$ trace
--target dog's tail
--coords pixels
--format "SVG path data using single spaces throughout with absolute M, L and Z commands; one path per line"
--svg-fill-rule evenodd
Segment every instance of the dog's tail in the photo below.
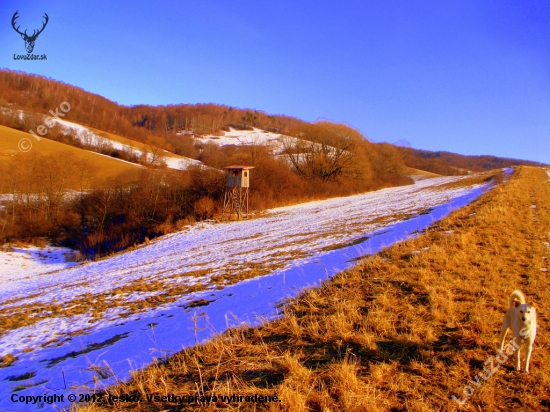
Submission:
M 519 290 L 514 290 L 510 296 L 510 298 L 509 303 L 510 303 L 509 307 L 511 308 L 515 307 L 516 308 L 521 304 L 527 303 L 524 294 Z

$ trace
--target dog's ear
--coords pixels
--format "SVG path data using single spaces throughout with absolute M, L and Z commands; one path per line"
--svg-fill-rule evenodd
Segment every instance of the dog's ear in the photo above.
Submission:
M 536 302 L 532 302 L 534 303 L 530 303 L 530 304 L 533 308 L 538 309 L 538 306 Z

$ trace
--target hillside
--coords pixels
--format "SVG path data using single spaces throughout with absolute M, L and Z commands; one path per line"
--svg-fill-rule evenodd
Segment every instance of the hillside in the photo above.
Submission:
M 0 73 L 0 107 L 8 107 L 30 111 L 45 115 L 52 109 L 52 102 L 71 102 L 71 120 L 76 123 L 112 133 L 148 144 L 152 140 L 163 141 L 163 149 L 170 148 L 176 153 L 180 145 L 177 138 L 170 138 L 170 134 L 174 135 L 179 132 L 189 131 L 198 136 L 230 129 L 231 126 L 241 128 L 256 127 L 280 133 L 307 123 L 287 116 L 272 116 L 252 109 L 238 109 L 223 105 L 209 104 L 161 106 L 157 107 L 143 106 L 125 107 L 102 97 L 67 84 L 42 77 L 3 69 Z M 156 135 L 157 139 L 151 137 Z
M 165 166 L 168 168 L 178 170 L 186 170 L 193 166 L 200 166 L 203 164 L 199 161 L 175 154 L 159 148 L 151 144 L 147 144 L 120 136 L 113 133 L 105 132 L 91 127 L 87 127 L 64 120 L 56 120 L 64 129 L 68 129 L 74 131 L 75 139 L 89 150 L 95 150 L 107 152 L 112 157 L 126 157 L 134 163 L 138 163 L 146 166 L 161 167 Z
M 38 128 L 50 124 L 42 139 L 55 141 L 78 148 L 108 156 L 135 164 L 153 168 L 166 167 L 177 170 L 186 170 L 192 166 L 202 166 L 201 162 L 160 149 L 153 144 L 147 144 L 93 128 L 84 126 L 67 120 L 59 119 L 51 119 L 47 116 L 20 109 L 0 108 L 0 120 L 11 127 L 23 132 L 30 130 L 36 135 Z M 16 145 L 10 145 L 5 141 L 4 146 L 6 150 L 10 152 L 18 148 L 21 153 L 32 149 Z M 26 136 L 25 144 L 36 142 L 38 140 L 33 136 Z
M 106 389 L 113 396 L 130 395 L 143 400 L 138 406 L 142 411 L 191 410 L 215 411 L 220 407 L 257 410 L 304 412 L 313 410 L 354 411 L 498 410 L 509 411 L 542 411 L 550 408 L 550 364 L 546 361 L 550 355 L 548 303 L 550 299 L 547 274 L 550 255 L 548 228 L 550 224 L 549 172 L 535 168 L 521 167 L 506 182 L 436 224 L 420 236 L 392 246 L 359 262 L 356 267 L 340 273 L 320 287 L 309 289 L 283 307 L 284 316 L 255 328 L 240 326 L 216 336 L 212 341 L 183 351 L 134 374 L 132 380 Z M 538 332 L 529 374 L 514 372 L 511 358 L 495 361 L 501 324 L 511 290 L 522 289 L 529 299 L 538 302 Z M 90 412 L 102 410 L 135 410 L 136 402 L 93 404 L 76 409 Z M 260 403 L 244 399 L 255 395 L 278 397 Z M 168 394 L 177 394 L 182 401 L 161 397 Z M 148 403 L 146 395 L 160 396 Z M 230 398 L 234 393 L 244 398 Z
M 39 143 L 51 140 L 144 166 L 102 180 L 106 173 L 102 164 L 83 167 L 60 154 L 36 150 L 21 154 L 22 162 L 8 162 L 3 169 L 10 183 L 6 191 L 10 196 L 0 199 L 0 242 L 38 242 L 39 237 L 78 250 L 82 255 L 92 259 L 122 250 L 161 235 L 171 233 L 193 221 L 220 217 L 224 186 L 222 169 L 229 164 L 245 164 L 254 167 L 249 205 L 253 213 L 260 213 L 264 209 L 312 200 L 362 193 L 382 188 L 411 184 L 413 180 L 404 172 L 402 161 L 394 146 L 371 144 L 357 131 L 345 125 L 324 122 L 308 123 L 279 116 L 256 115 L 245 117 L 256 129 L 242 122 L 241 111 L 214 105 L 182 105 L 164 108 L 127 108 L 72 86 L 37 76 L 3 70 L 0 74 L 0 124 L 25 132 L 30 130 L 43 136 Z M 160 130 L 152 119 L 172 111 L 190 121 L 184 127 L 174 126 Z M 6 149 L 11 155 L 17 147 L 16 141 L 5 139 Z M 63 109 L 61 119 L 52 118 L 53 105 Z M 276 145 L 267 145 L 253 136 L 268 137 Z M 33 179 L 39 173 L 49 174 L 57 179 Z M 211 122 L 211 110 L 220 115 L 219 122 Z M 212 128 L 201 130 L 201 121 L 208 121 Z M 221 145 L 212 142 L 224 140 L 232 143 Z M 72 194 L 66 191 L 76 186 L 78 191 Z M 33 143 L 34 137 L 29 134 L 26 141 Z M 44 158 L 39 162 L 33 160 L 36 155 Z M 148 115 L 135 117 L 144 110 Z M 171 120 L 184 121 L 179 117 Z
M 46 156 L 61 154 L 75 162 L 81 162 L 88 163 L 94 170 L 94 174 L 96 183 L 102 180 L 115 177 L 121 173 L 132 171 L 140 166 L 107 156 L 102 155 L 61 143 L 47 139 L 36 140 L 26 133 L 0 125 L 0 167 L 6 177 L 6 169 L 10 169 L 20 164 L 23 157 L 30 155 L 18 149 L 19 142 L 23 139 L 29 140 L 32 146 L 30 150 L 34 150 L 31 154 Z M 0 193 L 8 193 L 9 189 L 5 180 L 2 180 L 0 187 Z M 78 189 L 74 185 L 71 189 Z

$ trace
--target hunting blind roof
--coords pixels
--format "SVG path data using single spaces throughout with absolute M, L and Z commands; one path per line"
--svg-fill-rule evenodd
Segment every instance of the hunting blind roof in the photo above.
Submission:
M 224 169 L 243 169 L 247 170 L 255 168 L 253 166 L 237 165 L 232 165 L 230 166 L 224 167 Z

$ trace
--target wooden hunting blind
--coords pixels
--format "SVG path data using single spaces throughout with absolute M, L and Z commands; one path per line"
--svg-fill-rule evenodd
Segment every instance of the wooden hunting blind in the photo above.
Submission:
M 222 219 L 226 212 L 229 216 L 233 213 L 236 213 L 238 218 L 240 218 L 242 214 L 248 214 L 248 195 L 250 179 L 250 170 L 255 168 L 251 166 L 235 165 L 225 167 L 226 171 L 226 182 L 223 207 L 222 212 Z

